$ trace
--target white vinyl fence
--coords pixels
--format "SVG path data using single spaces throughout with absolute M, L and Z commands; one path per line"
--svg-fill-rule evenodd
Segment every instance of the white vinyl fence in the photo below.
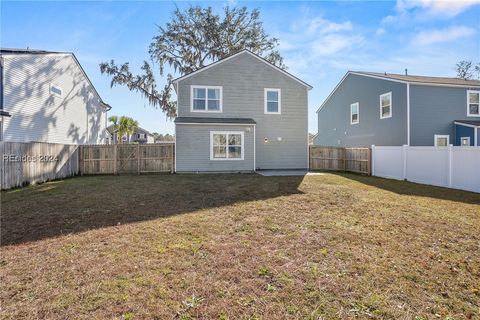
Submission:
M 480 192 L 480 147 L 455 147 L 451 145 L 447 147 L 426 147 L 396 146 L 372 146 L 372 175 L 382 177 L 403 180 L 432 185 L 452 188 L 476 192 Z

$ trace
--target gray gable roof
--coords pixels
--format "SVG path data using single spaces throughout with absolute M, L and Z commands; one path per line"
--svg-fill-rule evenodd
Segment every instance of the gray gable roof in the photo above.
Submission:
M 387 79 L 398 80 L 412 83 L 433 84 L 457 85 L 468 86 L 480 86 L 480 80 L 466 80 L 458 78 L 448 77 L 437 77 L 427 76 L 411 75 L 407 75 L 384 73 L 369 72 L 359 71 L 351 71 L 357 74 L 369 76 L 374 76 Z

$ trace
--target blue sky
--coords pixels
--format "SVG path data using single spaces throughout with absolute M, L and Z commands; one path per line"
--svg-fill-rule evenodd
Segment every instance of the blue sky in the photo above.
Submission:
M 280 39 L 280 50 L 290 71 L 310 84 L 315 88 L 309 93 L 309 132 L 317 133 L 316 109 L 348 70 L 359 70 L 395 73 L 403 73 L 406 67 L 410 74 L 420 74 L 444 76 L 455 76 L 453 68 L 456 62 L 463 59 L 480 61 L 480 1 L 444 1 L 426 0 L 402 1 L 362 1 L 254 2 L 231 1 L 207 2 L 176 2 L 181 9 L 196 4 L 213 7 L 219 13 L 224 5 L 234 5 L 260 9 L 267 33 Z M 0 45 L 4 47 L 29 48 L 74 52 L 104 100 L 113 106 L 111 114 L 131 116 L 139 121 L 141 126 L 153 132 L 174 133 L 173 123 L 167 120 L 161 111 L 153 108 L 137 94 L 121 87 L 110 88 L 110 79 L 100 74 L 98 63 L 112 59 L 118 62 L 129 62 L 136 71 L 144 60 L 149 60 L 148 47 L 157 30 L 156 25 L 163 25 L 168 21 L 175 6 L 175 2 L 150 1 L 146 2 L 9 2 L 1 1 L 1 15 Z

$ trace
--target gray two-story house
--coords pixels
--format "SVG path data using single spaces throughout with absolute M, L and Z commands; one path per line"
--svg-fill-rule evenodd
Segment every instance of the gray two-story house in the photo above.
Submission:
M 308 92 L 312 87 L 289 73 L 247 50 L 243 50 L 175 80 L 174 84 L 177 95 L 178 116 L 175 120 L 176 140 L 176 172 L 191 172 L 254 171 L 260 169 L 303 169 L 308 167 Z
M 348 71 L 317 111 L 318 117 L 318 132 L 314 140 L 314 144 L 327 146 L 360 147 L 375 145 L 382 146 L 398 146 L 402 145 L 421 146 L 443 146 L 451 144 L 458 146 L 480 146 L 480 110 L 479 105 L 480 81 L 449 78 Z

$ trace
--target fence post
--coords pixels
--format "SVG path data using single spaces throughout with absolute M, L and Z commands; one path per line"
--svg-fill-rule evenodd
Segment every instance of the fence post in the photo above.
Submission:
M 447 154 L 448 160 L 448 170 L 447 183 L 448 187 L 451 187 L 452 185 L 452 154 L 453 148 L 452 144 L 449 144 L 448 147 L 448 156 Z
M 117 160 L 118 162 L 117 157 L 117 144 L 116 142 L 113 146 L 113 174 L 116 175 L 117 175 Z
M 137 174 L 140 175 L 140 145 L 138 142 L 137 147 Z
M 371 148 L 368 148 L 367 151 L 367 175 L 371 176 L 372 174 L 372 169 L 371 165 L 372 161 L 372 152 Z
M 173 174 L 175 171 L 175 164 L 174 166 L 175 160 L 175 155 L 176 157 L 174 150 L 175 152 L 175 145 L 171 145 L 170 147 L 171 151 L 170 149 L 171 161 L 172 159 L 171 164 L 171 173 Z
M 403 145 L 403 180 L 407 180 L 407 150 L 408 146 L 407 145 Z
M 371 148 L 371 175 L 374 176 L 375 174 L 375 145 L 372 145 Z
M 79 147 L 79 161 L 78 159 L 79 172 L 80 176 L 83 176 L 84 174 L 84 147 L 85 146 L 81 145 Z

